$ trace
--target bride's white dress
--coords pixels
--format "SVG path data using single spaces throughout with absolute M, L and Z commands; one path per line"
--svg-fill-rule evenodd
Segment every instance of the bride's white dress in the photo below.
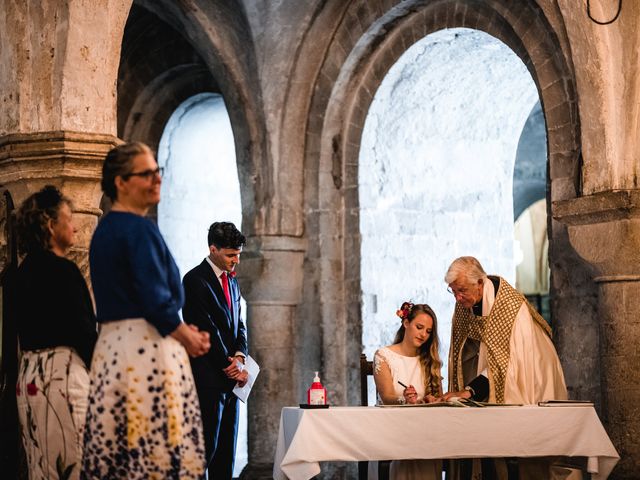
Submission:
M 398 398 L 402 398 L 404 389 L 398 382 L 399 381 L 406 385 L 414 385 L 419 398 L 425 397 L 425 389 L 424 373 L 418 357 L 407 357 L 394 352 L 387 347 L 382 347 L 375 352 L 374 359 L 374 370 L 378 372 L 384 362 L 389 367 L 393 381 L 395 393 Z M 390 475 L 390 480 L 433 480 L 442 478 L 441 460 L 399 460 L 391 462 Z M 417 428 L 428 428 L 427 424 Z

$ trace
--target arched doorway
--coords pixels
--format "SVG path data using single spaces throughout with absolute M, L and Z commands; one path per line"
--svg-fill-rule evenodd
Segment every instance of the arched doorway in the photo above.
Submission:
M 549 249 L 547 191 L 546 187 L 547 167 L 547 139 L 544 116 L 539 102 L 533 108 L 526 122 L 519 140 L 513 176 L 514 237 L 514 252 L 516 268 L 516 289 L 524 294 L 547 321 L 551 323 Z
M 219 94 L 202 93 L 185 100 L 170 117 L 160 141 L 158 152 L 158 163 L 164 170 L 162 189 L 162 201 L 158 208 L 158 225 L 170 248 L 182 273 L 187 271 L 200 262 L 207 253 L 206 233 L 212 221 L 230 221 L 240 227 L 242 219 L 242 208 L 233 134 L 224 100 Z
M 557 35 L 540 7 L 532 0 L 507 5 L 497 1 L 465 4 L 444 0 L 424 5 L 421 1 L 407 2 L 401 6 L 369 8 L 369 2 L 355 1 L 346 9 L 343 22 L 336 28 L 326 54 L 326 60 L 319 72 L 310 109 L 307 136 L 307 169 L 318 172 L 317 198 L 309 197 L 310 208 L 318 212 L 319 221 L 311 226 L 311 250 L 321 247 L 324 257 L 332 261 L 317 261 L 318 284 L 322 285 L 318 314 L 324 332 L 330 332 L 322 345 L 325 375 L 336 380 L 333 389 L 345 402 L 357 403 L 357 396 L 349 386 L 357 382 L 358 353 L 362 348 L 362 320 L 360 247 L 359 160 L 365 122 L 376 92 L 389 70 L 410 47 L 433 32 L 454 28 L 467 28 L 484 32 L 500 40 L 520 58 L 530 73 L 543 106 L 548 139 L 546 193 L 550 200 L 573 198 L 579 191 L 579 129 L 575 93 L 575 82 L 571 65 L 567 63 Z M 565 227 L 554 223 L 549 231 L 552 274 L 556 284 L 566 277 L 569 269 L 575 270 L 579 261 L 569 244 Z M 557 292 L 552 306 L 558 321 L 556 341 L 561 358 L 565 347 L 562 323 L 572 319 L 570 296 L 590 294 L 582 287 L 589 274 L 581 265 L 578 275 L 582 283 Z M 567 382 L 579 384 L 583 381 L 570 372 Z M 511 232 L 504 241 L 513 244 L 512 223 Z M 337 228 L 337 234 L 331 235 L 326 225 Z M 587 360 L 597 368 L 595 354 Z M 588 385 L 590 391 L 597 392 L 598 385 Z
M 364 350 L 370 357 L 376 347 L 391 343 L 399 322 L 394 313 L 403 301 L 430 304 L 438 316 L 443 372 L 447 370 L 447 357 L 454 300 L 446 290 L 443 278 L 450 261 L 462 255 L 476 255 L 488 272 L 498 274 L 515 284 L 513 201 L 515 194 L 512 180 L 517 149 L 523 127 L 539 97 L 536 86 L 524 63 L 507 45 L 487 33 L 465 28 L 453 28 L 432 33 L 409 47 L 389 70 L 380 85 L 369 108 L 362 136 L 359 160 L 359 187 L 363 337 Z

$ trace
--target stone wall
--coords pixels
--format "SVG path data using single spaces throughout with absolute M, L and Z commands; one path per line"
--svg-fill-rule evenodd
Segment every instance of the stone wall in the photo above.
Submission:
M 240 277 L 253 324 L 252 348 L 264 368 L 250 411 L 250 476 L 269 476 L 280 407 L 298 402 L 312 371 L 320 368 L 336 403 L 356 403 L 358 356 L 362 348 L 362 294 L 360 216 L 359 158 L 370 105 L 390 69 L 410 47 L 430 34 L 448 28 L 462 27 L 484 32 L 502 41 L 523 61 L 535 82 L 546 124 L 548 159 L 547 188 L 549 247 L 552 305 L 557 344 L 572 396 L 596 400 L 616 445 L 625 456 L 615 478 L 633 478 L 640 456 L 634 425 L 638 425 L 638 411 L 627 408 L 638 387 L 622 388 L 621 384 L 640 385 L 634 376 L 638 360 L 632 347 L 639 340 L 633 319 L 640 315 L 633 294 L 638 284 L 637 257 L 638 124 L 638 28 L 640 5 L 626 1 L 619 19 L 610 25 L 599 25 L 588 18 L 585 5 L 565 0 L 482 1 L 462 0 L 353 0 L 349 2 L 224 0 L 145 0 L 90 3 L 79 0 L 65 2 L 29 0 L 2 5 L 0 94 L 4 104 L 0 124 L 0 182 L 17 203 L 46 183 L 55 183 L 76 200 L 82 230 L 80 246 L 73 257 L 86 266 L 86 247 L 99 213 L 100 195 L 98 184 L 101 158 L 118 136 L 158 144 L 166 120 L 182 101 L 201 92 L 218 92 L 226 101 L 234 136 L 243 207 L 243 230 L 251 235 Z M 595 18 L 612 18 L 606 2 L 591 2 Z

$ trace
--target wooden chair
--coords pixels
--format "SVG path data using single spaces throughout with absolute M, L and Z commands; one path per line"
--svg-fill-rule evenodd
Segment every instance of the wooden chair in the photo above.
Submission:
M 368 406 L 368 377 L 373 375 L 373 361 L 368 361 L 366 356 L 363 352 L 360 356 L 360 378 L 361 400 L 361 406 Z M 389 475 L 390 461 L 378 461 L 378 480 L 389 480 Z M 358 462 L 358 480 L 367 480 L 368 476 L 368 461 Z
M 363 352 L 360 356 L 360 377 L 361 399 L 361 406 L 368 406 L 368 377 L 373 375 L 373 361 L 368 361 L 366 356 Z

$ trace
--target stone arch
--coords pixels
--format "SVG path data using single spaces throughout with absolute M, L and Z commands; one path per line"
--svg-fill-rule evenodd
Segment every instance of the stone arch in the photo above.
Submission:
M 521 58 L 529 70 L 538 88 L 547 126 L 550 183 L 549 196 L 551 200 L 574 198 L 580 190 L 579 124 L 575 88 L 571 66 L 564 57 L 556 34 L 540 8 L 533 1 L 507 5 L 498 1 L 461 3 L 452 0 L 425 3 L 419 1 L 403 3 L 387 9 L 384 2 L 354 2 L 346 13 L 330 47 L 315 84 L 316 89 L 309 113 L 306 159 L 309 170 L 318 172 L 318 197 L 306 200 L 320 212 L 316 231 L 309 230 L 311 241 L 323 245 L 323 258 L 318 261 L 318 281 L 321 285 L 319 319 L 323 326 L 324 375 L 335 380 L 331 387 L 342 400 L 356 402 L 345 385 L 354 384 L 361 336 L 358 188 L 358 158 L 360 141 L 367 112 L 376 91 L 388 70 L 411 45 L 428 34 L 444 28 L 464 27 L 481 30 L 501 40 Z M 344 365 L 351 367 L 345 374 Z
M 210 92 L 219 93 L 224 97 L 230 115 L 236 147 L 238 170 L 242 189 L 243 218 L 252 219 L 260 215 L 262 179 L 268 176 L 268 166 L 261 160 L 264 150 L 264 142 L 259 92 L 251 38 L 247 22 L 242 9 L 233 8 L 225 2 L 196 1 L 188 6 L 169 1 L 134 0 L 125 31 L 118 80 L 118 134 L 126 140 L 142 140 L 156 149 L 164 127 L 171 114 L 183 101 L 199 93 Z M 243 227 L 244 232 L 251 234 L 257 222 L 245 220 Z
M 118 137 L 128 140 L 133 139 L 145 142 L 156 150 L 167 120 L 181 102 L 198 93 L 219 91 L 214 79 L 201 58 L 190 44 L 178 32 L 152 12 L 134 3 L 125 28 L 118 80 Z M 155 45 L 155 50 L 148 51 L 151 44 Z

